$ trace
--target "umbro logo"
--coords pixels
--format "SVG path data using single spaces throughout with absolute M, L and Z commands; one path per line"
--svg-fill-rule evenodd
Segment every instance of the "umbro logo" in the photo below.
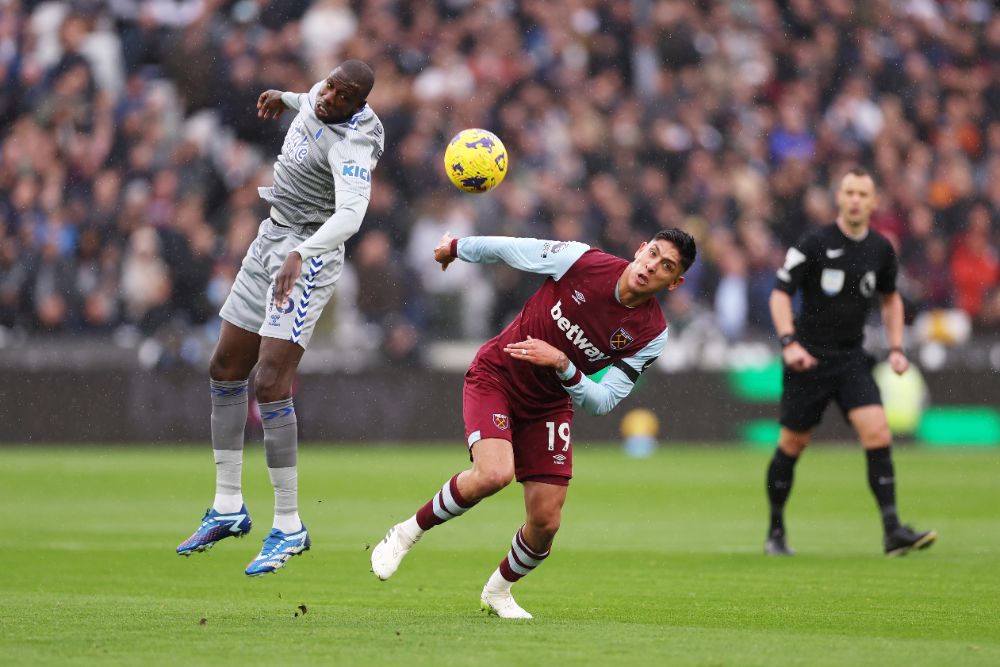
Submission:
M 826 256 L 830 259 L 835 259 L 841 257 L 844 253 L 844 248 L 837 249 L 826 249 Z
M 562 454 L 554 454 L 553 457 L 553 462 L 558 465 L 563 465 L 565 462 L 567 457 Z
M 573 294 L 571 298 L 577 305 L 581 305 L 585 303 L 586 299 L 583 293 L 578 290 L 574 290 Z

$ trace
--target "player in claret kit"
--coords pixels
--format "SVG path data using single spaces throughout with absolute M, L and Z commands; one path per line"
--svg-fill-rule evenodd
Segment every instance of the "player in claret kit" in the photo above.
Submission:
M 514 535 L 511 548 L 487 582 L 481 594 L 481 608 L 502 618 L 532 618 L 511 596 L 512 585 L 540 565 L 549 554 L 572 475 L 571 426 L 575 404 L 598 416 L 607 413 L 629 394 L 639 376 L 660 355 L 667 338 L 667 324 L 656 297 L 659 292 L 679 288 L 697 253 L 693 238 L 681 230 L 669 228 L 638 248 L 631 263 L 580 243 L 496 237 L 443 238 L 433 254 L 444 270 L 455 259 L 485 263 L 503 262 L 515 268 L 549 276 L 509 326 L 480 349 L 466 374 L 463 396 L 463 418 L 472 467 L 455 475 L 410 518 L 394 526 L 372 552 L 372 570 L 382 581 L 391 577 L 408 551 L 427 530 L 465 513 L 481 500 L 503 489 L 513 478 L 523 484 L 527 519 Z M 585 376 L 611 366 L 598 384 Z

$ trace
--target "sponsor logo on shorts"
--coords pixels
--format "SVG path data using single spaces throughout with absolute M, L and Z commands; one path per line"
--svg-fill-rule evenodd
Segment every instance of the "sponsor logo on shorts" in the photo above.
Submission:
M 508 430 L 510 425 L 510 418 L 506 415 L 498 413 L 494 413 L 492 416 L 494 425 L 501 430 Z
M 563 316 L 562 309 L 562 304 L 560 299 L 550 310 L 550 314 L 552 318 L 556 323 L 558 328 L 565 333 L 566 338 L 576 347 L 585 354 L 588 359 L 592 361 L 596 361 L 611 358 L 591 343 L 579 326 Z
M 617 351 L 625 348 L 634 341 L 634 337 L 622 328 L 618 328 L 612 335 L 609 342 L 612 349 Z
M 564 454 L 554 454 L 553 457 L 553 462 L 557 465 L 564 465 L 567 458 Z

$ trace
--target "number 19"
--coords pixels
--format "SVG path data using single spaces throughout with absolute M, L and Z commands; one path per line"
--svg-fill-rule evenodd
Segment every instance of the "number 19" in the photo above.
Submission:
M 563 442 L 562 452 L 568 451 L 570 444 L 570 424 L 565 422 L 560 423 L 557 430 L 555 422 L 546 422 L 546 426 L 548 430 L 548 451 L 554 451 L 555 447 L 555 437 L 557 432 L 560 438 Z

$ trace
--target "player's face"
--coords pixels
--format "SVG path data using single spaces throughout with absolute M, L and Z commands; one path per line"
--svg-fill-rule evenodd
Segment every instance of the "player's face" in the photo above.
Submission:
M 855 225 L 867 224 L 876 205 L 875 189 L 873 180 L 868 176 L 858 176 L 854 174 L 847 174 L 843 179 L 837 195 L 839 214 L 848 224 Z
M 347 79 L 339 67 L 328 76 L 318 94 L 314 110 L 317 117 L 328 123 L 339 123 L 348 121 L 358 111 L 364 106 L 365 100 L 361 97 L 359 88 Z
M 636 252 L 634 261 L 629 265 L 629 273 L 627 284 L 633 293 L 642 295 L 653 294 L 664 289 L 673 290 L 684 282 L 680 253 L 672 243 L 661 239 L 650 242 L 642 244 Z

